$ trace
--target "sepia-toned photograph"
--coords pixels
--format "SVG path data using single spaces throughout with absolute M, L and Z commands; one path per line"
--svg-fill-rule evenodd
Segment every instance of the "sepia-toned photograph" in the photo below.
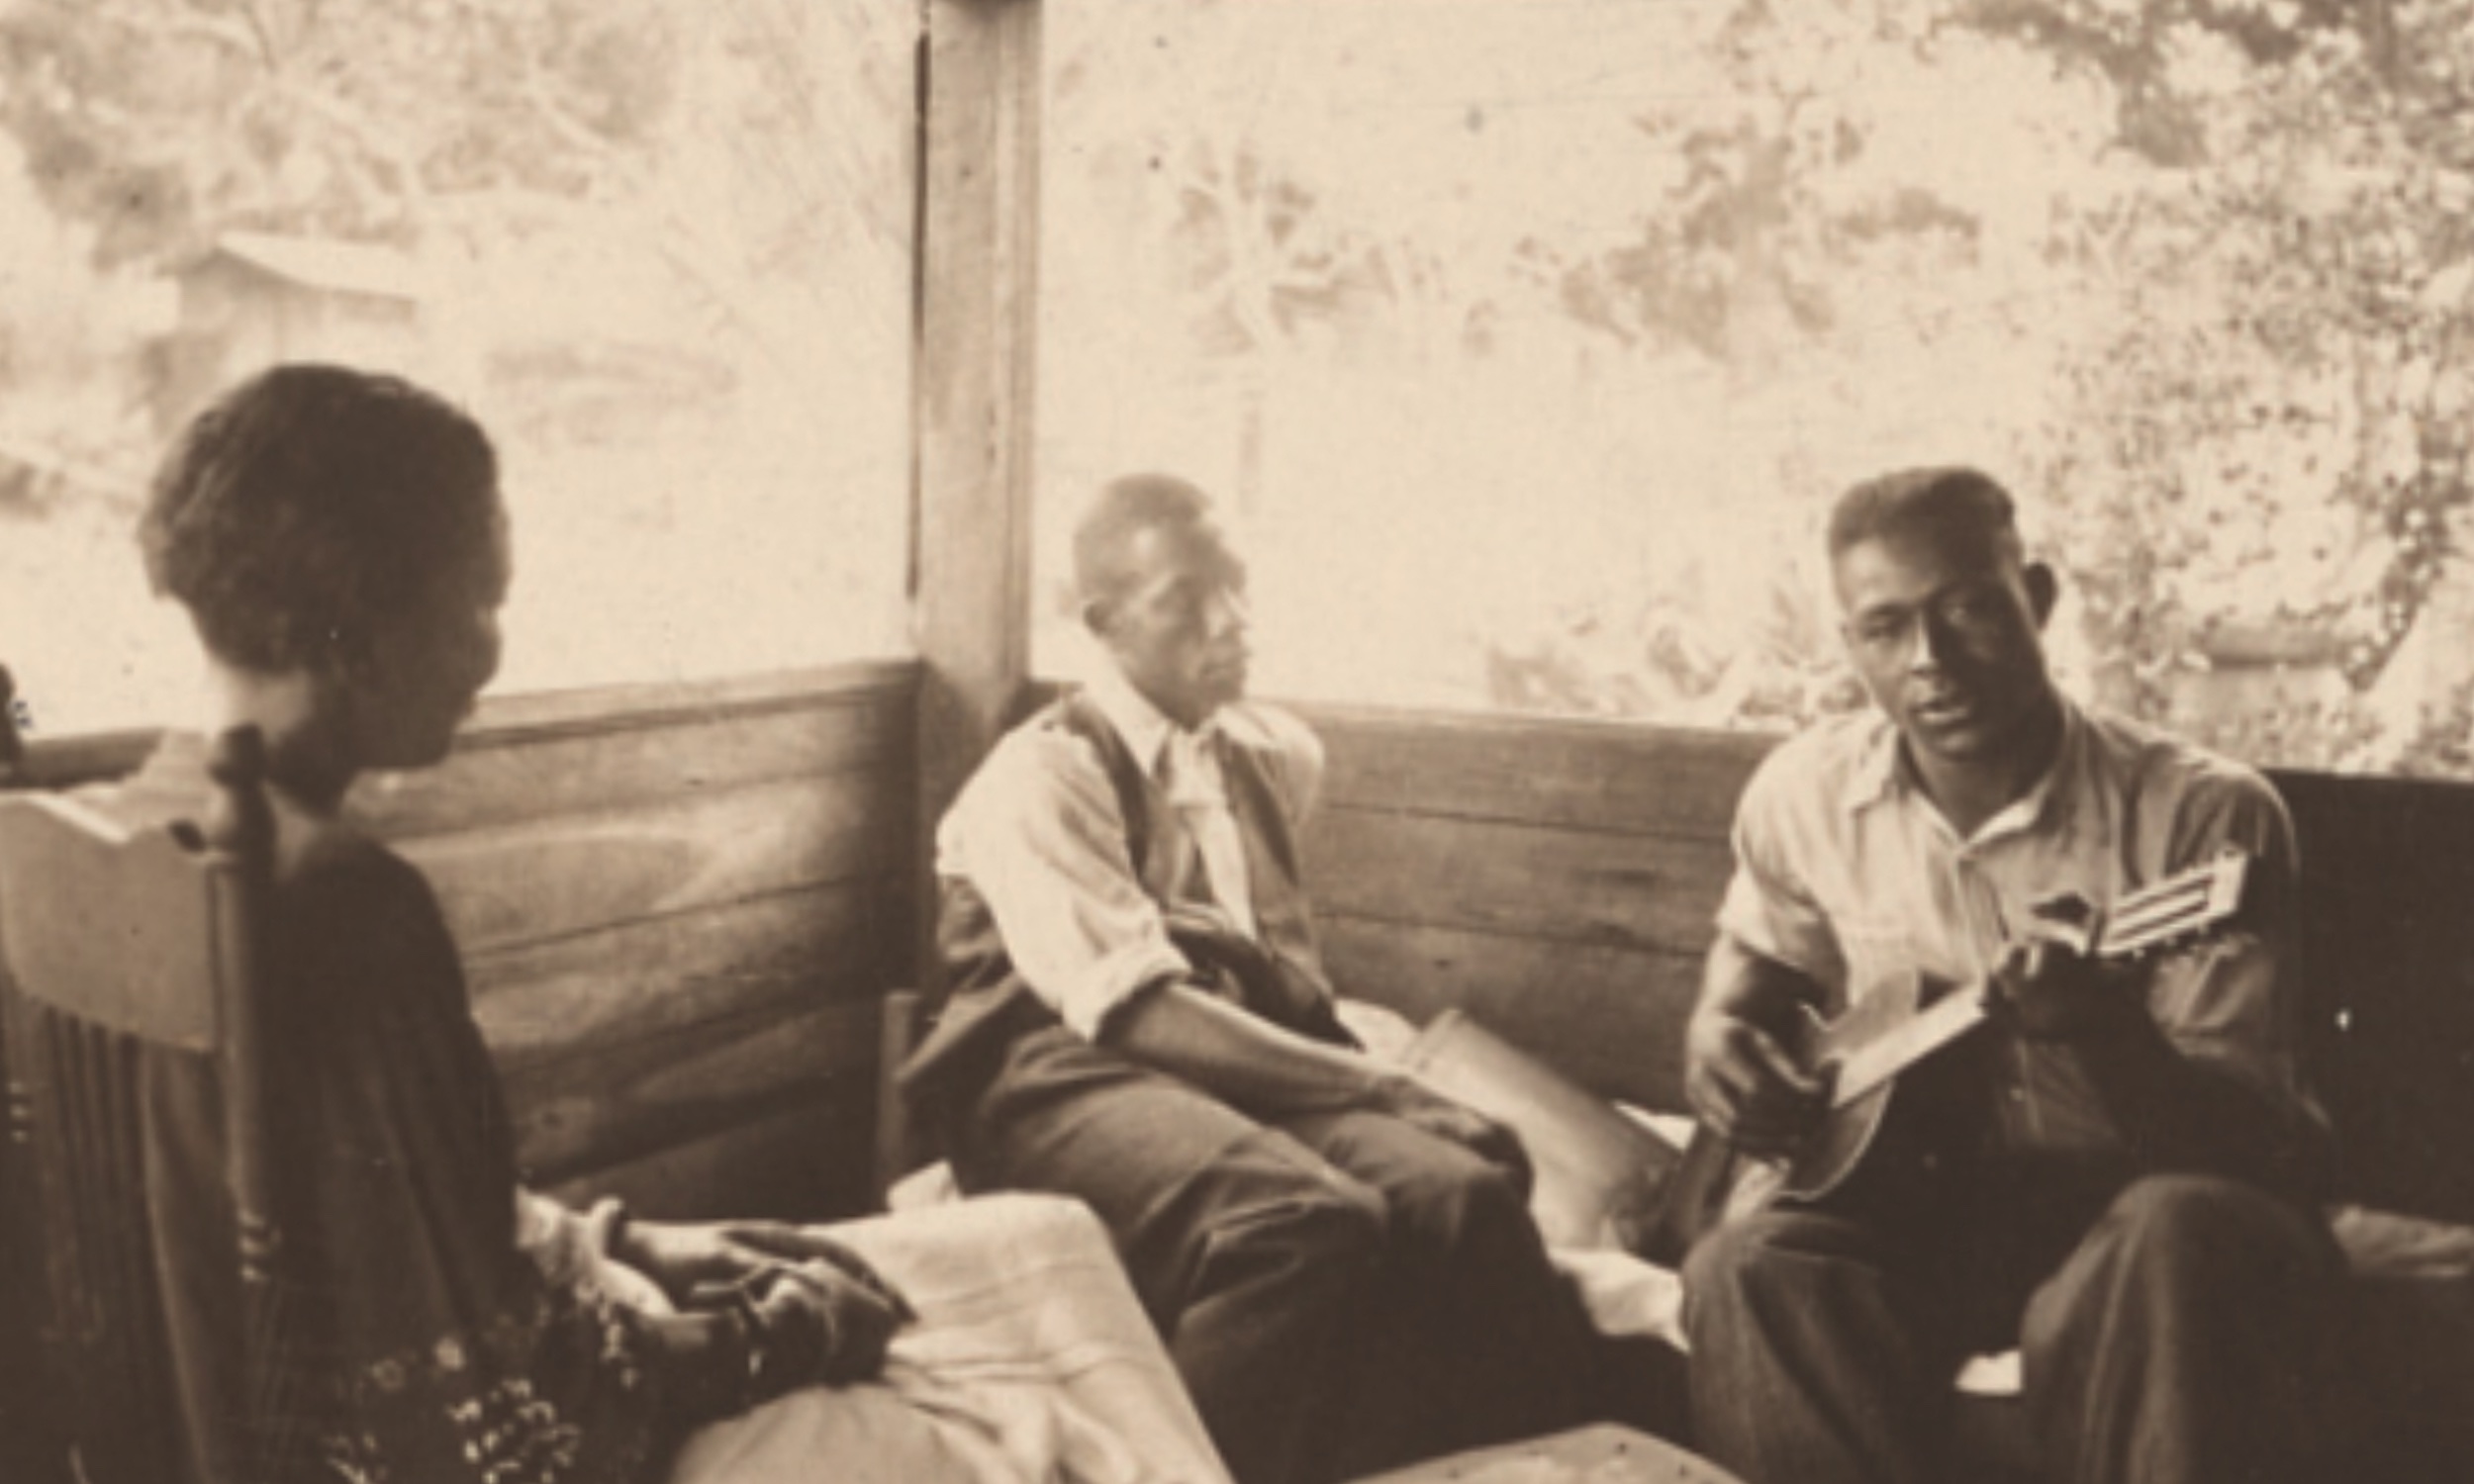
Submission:
M 2474 1480 L 2474 0 L 0 0 L 0 1484 L 2392 1484 Z

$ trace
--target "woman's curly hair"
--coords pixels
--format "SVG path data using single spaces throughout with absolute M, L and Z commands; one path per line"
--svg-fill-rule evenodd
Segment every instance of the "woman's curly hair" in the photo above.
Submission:
M 193 420 L 158 470 L 139 530 L 151 586 L 188 607 L 209 650 L 227 663 L 266 673 L 361 660 L 375 626 L 437 594 L 440 583 L 467 585 L 481 602 L 502 599 L 508 576 L 496 455 L 483 427 L 448 402 L 400 378 L 324 364 L 287 364 L 264 371 L 227 394 Z

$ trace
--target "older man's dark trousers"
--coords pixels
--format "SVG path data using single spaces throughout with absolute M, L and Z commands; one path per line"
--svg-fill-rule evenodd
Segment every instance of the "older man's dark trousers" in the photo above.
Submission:
M 2154 1175 L 2133 1181 L 2100 1204 L 2093 1218 L 2055 1232 L 2048 1213 L 2014 1223 L 1982 1203 L 1963 1220 L 1886 1224 L 1778 1208 L 1724 1226 L 1695 1249 L 1684 1269 L 1694 1416 L 1700 1447 L 1754 1484 L 1925 1484 L 1935 1473 L 1956 1368 L 1968 1353 L 2021 1347 L 2023 1405 L 2041 1477 L 2050 1484 L 2256 1484 L 2302 1478 L 2310 1369 L 2340 1267 L 2331 1241 L 2316 1218 L 2251 1186 L 2206 1175 Z
M 1351 1111 L 1260 1121 L 1056 1026 L 1022 1035 L 950 1137 L 956 1171 L 967 1189 L 1043 1189 L 1084 1199 L 1105 1224 L 1210 1433 L 1241 1484 L 1320 1484 L 1456 1448 L 1531 1435 L 1579 1421 L 1589 1409 L 1594 1335 L 1571 1287 L 1552 1268 L 1520 1193 L 1503 1171 L 1467 1151 L 1379 1112 Z

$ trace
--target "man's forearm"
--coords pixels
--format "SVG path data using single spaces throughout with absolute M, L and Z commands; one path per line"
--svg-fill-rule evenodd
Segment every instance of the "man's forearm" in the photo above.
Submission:
M 1799 1032 L 1805 1010 L 1819 1008 L 1821 989 L 1808 976 L 1743 947 L 1733 938 L 1721 932 L 1709 952 L 1694 1017 L 1723 1016 L 1755 1025 L 1774 1038 L 1790 1044 Z
M 1155 986 L 1112 1016 L 1102 1029 L 1101 1042 L 1136 1061 L 1193 1084 L 1234 1105 L 1265 1112 L 1296 1112 L 1354 1106 L 1380 1098 L 1384 1085 L 1398 1077 L 1362 1055 L 1309 1040 L 1186 985 L 1174 983 Z

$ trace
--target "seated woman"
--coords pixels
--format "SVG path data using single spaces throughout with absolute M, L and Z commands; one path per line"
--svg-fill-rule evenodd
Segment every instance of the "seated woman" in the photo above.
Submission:
M 291 1403 L 237 1444 L 222 1420 L 244 1414 L 235 1395 L 191 1397 L 189 1432 L 223 1478 L 239 1446 L 256 1453 L 255 1478 L 517 1484 L 726 1476 L 731 1479 L 1225 1479 L 1093 1221 L 1057 1200 L 991 1209 L 937 1232 L 860 1223 L 850 1240 L 777 1224 L 679 1226 L 633 1221 L 613 1201 L 580 1215 L 521 1189 L 507 1111 L 439 907 L 415 868 L 342 820 L 341 804 L 359 772 L 436 764 L 500 659 L 497 612 L 510 583 L 509 539 L 491 442 L 469 417 L 406 382 L 328 366 L 285 366 L 252 379 L 196 419 L 157 477 L 141 528 L 151 582 L 187 608 L 206 653 L 212 728 L 259 727 L 278 838 L 268 949 L 279 1194 L 302 1327 Z M 183 1370 L 238 1390 L 214 1337 L 232 1335 L 229 1254 L 170 1252 L 173 1343 L 194 1351 Z M 193 818 L 208 787 L 202 738 L 175 732 L 109 805 L 134 820 Z M 226 1197 L 205 1175 L 158 1191 L 162 1230 L 216 1230 L 177 1212 L 214 1212 Z M 209 1139 L 216 1120 L 180 1110 L 212 1089 L 189 1085 L 159 1098 L 158 1139 Z M 986 1279 L 1031 1251 L 1049 1253 L 1041 1278 L 1008 1299 Z M 918 1311 L 850 1245 L 869 1245 L 913 1286 Z M 169 1169 L 215 1170 L 217 1159 L 166 1160 Z

